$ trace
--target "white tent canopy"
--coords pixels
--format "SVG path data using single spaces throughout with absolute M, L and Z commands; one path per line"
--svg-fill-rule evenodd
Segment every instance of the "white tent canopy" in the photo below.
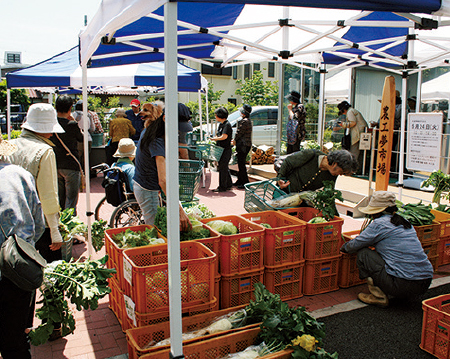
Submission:
M 422 84 L 422 92 L 421 96 L 422 102 L 427 102 L 443 100 L 450 100 L 450 71 L 444 74 Z

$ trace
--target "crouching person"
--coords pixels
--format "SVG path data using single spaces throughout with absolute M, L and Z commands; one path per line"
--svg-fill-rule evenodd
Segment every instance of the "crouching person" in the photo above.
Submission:
M 431 283 L 433 275 L 433 268 L 424 251 L 413 226 L 405 219 L 396 213 L 397 207 L 395 202 L 396 198 L 394 193 L 385 191 L 378 191 L 373 194 L 368 206 L 360 209 L 360 211 L 370 216 L 373 220 L 357 237 L 346 243 L 340 248 L 343 253 L 357 253 L 357 264 L 361 279 L 367 279 L 368 287 L 370 294 L 358 293 L 358 299 L 364 303 L 385 307 L 389 305 L 389 298 L 394 297 L 404 299 L 412 299 L 426 292 Z

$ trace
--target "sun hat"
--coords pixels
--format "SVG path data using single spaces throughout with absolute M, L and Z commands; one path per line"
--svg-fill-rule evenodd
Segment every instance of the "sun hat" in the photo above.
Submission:
M 369 202 L 368 206 L 360 208 L 359 209 L 362 213 L 369 214 L 374 214 L 379 213 L 383 211 L 387 208 L 396 205 L 396 197 L 393 192 L 385 191 L 377 191 L 373 193 L 373 194 Z
M 247 116 L 251 116 L 250 115 L 252 111 L 252 107 L 251 106 L 247 104 L 243 104 L 242 108 L 240 110 L 241 113 Z
M 136 146 L 133 140 L 129 138 L 122 138 L 119 142 L 117 151 L 114 153 L 113 157 L 128 157 L 135 156 L 136 152 Z
M 300 103 L 301 94 L 297 91 L 291 91 L 289 95 L 285 96 L 285 98 L 289 101 L 295 102 L 296 103 Z
M 0 156 L 9 156 L 13 154 L 13 153 L 17 151 L 17 145 L 14 144 L 6 140 L 4 140 L 0 132 Z
M 131 106 L 135 107 L 139 107 L 140 105 L 140 101 L 137 99 L 133 99 L 131 102 Z
M 116 119 L 118 117 L 126 117 L 126 113 L 124 109 L 120 108 L 116 110 L 115 115 Z
M 27 113 L 26 122 L 23 123 L 21 127 L 28 130 L 38 133 L 64 133 L 65 131 L 59 124 L 57 120 L 57 115 L 56 111 L 51 104 L 45 103 L 39 103 L 31 105 Z

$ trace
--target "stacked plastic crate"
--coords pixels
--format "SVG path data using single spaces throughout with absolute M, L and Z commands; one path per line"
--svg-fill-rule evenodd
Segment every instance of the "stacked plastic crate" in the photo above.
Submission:
M 250 221 L 265 226 L 264 245 L 264 283 L 267 289 L 272 293 L 279 294 L 282 300 L 287 300 L 299 298 L 303 295 L 303 275 L 305 262 L 303 254 L 304 250 L 305 233 L 306 223 L 294 217 L 278 211 L 265 211 L 243 214 L 242 216 Z
M 207 224 L 212 221 L 219 220 L 230 222 L 237 228 L 237 234 L 229 235 L 225 235 L 221 234 L 220 239 L 219 267 L 220 275 L 220 309 L 249 304 L 250 299 L 254 299 L 253 295 L 254 289 L 254 284 L 258 282 L 263 282 L 264 271 L 263 256 L 264 234 L 264 227 L 250 221 L 238 215 L 231 215 L 200 220 L 205 224 Z
M 338 283 L 340 288 L 346 288 L 362 284 L 366 282 L 366 279 L 359 279 L 359 270 L 357 266 L 357 253 L 347 254 L 349 253 L 342 253 L 339 266 L 339 278 Z M 345 242 L 347 242 L 359 235 L 360 230 L 354 230 L 356 231 L 347 232 L 343 233 L 343 237 Z
M 303 288 L 303 294 L 308 295 L 313 295 L 338 290 L 338 279 L 340 255 L 340 247 L 342 243 L 341 235 L 342 231 L 343 219 L 335 216 L 332 220 L 322 223 L 306 223 L 305 247 L 304 252 L 305 262 L 305 266 Z M 281 211 L 306 222 L 322 214 L 314 208 L 306 207 L 299 207 L 291 209 L 285 209 Z
M 425 252 L 432 265 L 434 270 L 436 270 L 438 266 L 438 262 L 439 256 L 438 251 L 441 226 L 439 222 L 433 220 L 433 223 L 429 225 L 414 226 L 414 228 Z
M 440 225 L 439 239 L 438 248 L 438 266 L 445 265 L 450 263 L 450 214 L 448 213 L 435 210 L 430 211 L 435 215 L 435 219 Z
M 124 296 L 126 316 L 129 328 L 159 323 L 169 320 L 168 248 L 166 244 L 155 245 L 128 249 L 123 252 L 123 265 L 125 289 L 125 293 L 130 293 L 130 296 Z M 214 270 L 216 255 L 203 244 L 194 241 L 180 242 L 181 297 L 182 303 L 182 313 L 187 316 L 201 313 L 210 312 L 217 309 L 217 301 L 214 295 Z
M 107 229 L 105 232 L 105 249 L 108 256 L 107 267 L 116 269 L 116 273 L 109 280 L 111 291 L 109 295 L 110 305 L 124 331 L 128 328 L 126 317 L 124 295 L 130 296 L 130 293 L 125 291 L 126 289 L 123 271 L 123 253 L 124 249 L 119 247 L 113 239 L 115 235 L 125 232 L 128 229 L 134 232 L 143 232 L 147 229 L 151 229 L 155 226 L 145 225 L 138 226 L 134 226 L 128 227 Z M 163 237 L 158 231 L 158 237 L 167 241 L 165 237 Z

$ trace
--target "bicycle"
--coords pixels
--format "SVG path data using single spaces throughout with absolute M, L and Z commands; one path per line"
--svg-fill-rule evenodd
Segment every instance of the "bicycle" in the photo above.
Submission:
M 95 220 L 107 218 L 108 214 L 111 213 L 109 221 L 109 226 L 112 228 L 116 228 L 141 225 L 144 224 L 142 213 L 138 203 L 134 196 L 133 192 L 128 191 L 128 187 L 126 183 L 122 183 L 125 188 L 125 200 L 117 207 L 113 206 L 107 202 L 107 196 L 105 195 L 97 204 L 94 212 Z M 91 167 L 97 174 L 102 173 L 104 174 L 113 168 L 108 165 L 109 164 L 104 163 Z M 113 167 L 122 173 L 121 168 Z

